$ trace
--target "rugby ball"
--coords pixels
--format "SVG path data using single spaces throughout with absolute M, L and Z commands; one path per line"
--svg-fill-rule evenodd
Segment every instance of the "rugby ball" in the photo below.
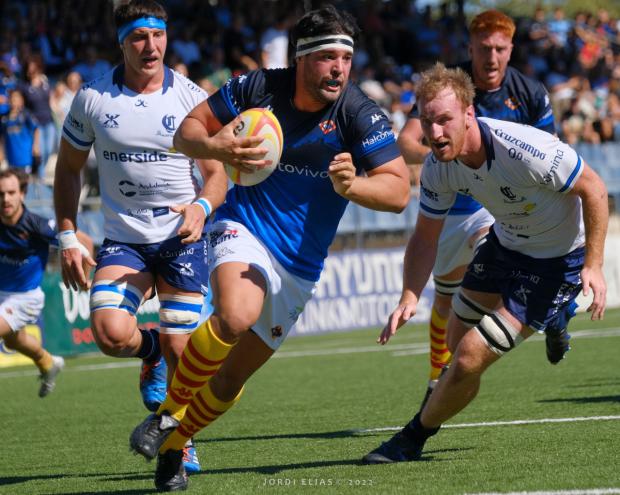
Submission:
M 265 139 L 260 145 L 268 150 L 264 158 L 271 161 L 271 164 L 252 173 L 247 173 L 241 172 L 229 164 L 224 164 L 227 175 L 233 183 L 243 186 L 252 186 L 258 184 L 268 178 L 278 165 L 281 157 L 283 146 L 283 133 L 279 122 L 275 115 L 269 110 L 264 108 L 254 108 L 243 111 L 240 115 L 242 119 L 240 123 L 235 130 L 235 134 L 242 137 L 259 136 Z

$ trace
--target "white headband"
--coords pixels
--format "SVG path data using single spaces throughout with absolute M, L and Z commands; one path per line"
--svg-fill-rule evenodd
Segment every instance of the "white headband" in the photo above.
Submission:
M 344 49 L 353 53 L 353 48 L 354 44 L 353 40 L 350 36 L 343 34 L 338 34 L 334 35 L 321 35 L 313 37 L 302 38 L 297 41 L 295 57 L 299 57 L 316 51 L 330 49 Z

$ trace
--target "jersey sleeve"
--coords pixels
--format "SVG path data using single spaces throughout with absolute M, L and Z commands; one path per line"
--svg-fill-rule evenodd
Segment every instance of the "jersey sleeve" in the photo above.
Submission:
M 556 132 L 553 113 L 549 95 L 546 89 L 542 84 L 538 84 L 533 95 L 533 126 L 537 128 L 552 134 Z
M 71 108 L 64 121 L 62 131 L 63 136 L 73 147 L 84 151 L 89 150 L 95 140 L 95 134 L 87 114 L 87 102 L 88 94 L 86 89 L 82 88 L 76 95 L 72 102 Z
M 353 145 L 351 151 L 354 163 L 366 170 L 371 170 L 400 156 L 400 152 L 396 144 L 395 136 L 387 117 L 376 103 L 369 99 L 364 99 L 353 121 L 352 141 Z
M 212 111 L 221 124 L 225 125 L 231 121 L 244 110 L 252 108 L 256 97 L 264 92 L 264 75 L 262 71 L 258 70 L 230 79 L 225 85 L 212 95 L 207 100 Z
M 441 168 L 443 165 L 436 160 L 432 154 L 429 154 L 424 162 L 421 174 L 420 197 L 420 211 L 424 216 L 435 219 L 441 219 L 445 217 L 456 200 L 456 192 L 452 190 L 446 182 L 444 173 L 442 178 Z
M 567 144 L 550 135 L 545 147 L 541 146 L 539 147 L 545 150 L 544 155 L 530 159 L 527 169 L 537 184 L 555 191 L 563 193 L 570 191 L 583 171 L 584 165 L 583 161 L 576 151 Z

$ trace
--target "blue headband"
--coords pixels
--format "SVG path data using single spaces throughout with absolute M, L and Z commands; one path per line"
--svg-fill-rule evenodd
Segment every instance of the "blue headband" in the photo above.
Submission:
M 166 23 L 164 20 L 151 16 L 149 17 L 142 17 L 129 22 L 118 29 L 117 33 L 118 37 L 118 41 L 122 44 L 125 38 L 134 30 L 140 28 L 149 28 L 166 30 Z

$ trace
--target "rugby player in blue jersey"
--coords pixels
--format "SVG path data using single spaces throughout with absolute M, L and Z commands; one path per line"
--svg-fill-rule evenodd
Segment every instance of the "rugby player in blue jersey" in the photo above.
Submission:
M 40 372 L 41 384 L 39 390 L 39 397 L 46 397 L 55 387 L 56 378 L 64 366 L 64 359 L 60 356 L 51 355 L 34 336 L 27 333 L 25 329 L 26 325 L 36 324 L 44 305 L 45 296 L 40 287 L 48 258 L 50 245 L 58 247 L 57 236 L 53 221 L 45 219 L 29 211 L 23 204 L 28 184 L 28 175 L 20 169 L 9 169 L 0 172 L 0 336 L 6 348 L 17 351 L 33 360 Z M 86 234 L 77 231 L 75 239 L 79 238 L 86 270 L 95 264 L 91 257 L 92 249 L 92 242 Z M 84 285 L 88 285 L 87 274 Z
M 54 195 L 61 243 L 73 243 L 80 188 L 80 174 L 93 145 L 97 161 L 104 219 L 105 240 L 99 252 L 90 298 L 92 330 L 98 346 L 105 354 L 118 357 L 137 357 L 143 360 L 140 386 L 145 407 L 155 411 L 166 394 L 166 362 L 169 380 L 192 331 L 199 325 L 207 276 L 205 263 L 206 245 L 203 228 L 213 209 L 223 202 L 227 187 L 227 178 L 220 162 L 196 161 L 205 183 L 201 187 L 193 174 L 194 161 L 173 148 L 174 132 L 184 117 L 208 95 L 196 85 L 164 65 L 167 13 L 160 4 L 152 0 L 134 0 L 121 4 L 114 12 L 118 38 L 123 54 L 123 63 L 83 87 L 76 95 L 65 121 L 56 170 Z M 137 327 L 136 313 L 142 302 L 156 294 L 160 303 L 160 330 L 151 332 Z M 84 276 L 80 269 L 79 254 L 73 253 L 62 260 L 63 274 L 70 285 L 83 286 Z M 193 446 L 187 444 L 186 459 L 195 458 Z M 194 471 L 199 469 L 198 462 L 187 463 Z
M 180 450 L 186 439 L 215 420 L 240 398 L 245 382 L 275 353 L 313 294 L 339 222 L 349 201 L 377 210 L 401 212 L 409 201 L 409 175 L 386 116 L 349 78 L 357 26 L 353 17 L 330 6 L 306 13 L 291 30 L 296 64 L 289 69 L 259 70 L 230 80 L 225 86 L 191 112 L 175 135 L 175 147 L 195 158 L 216 158 L 247 172 L 266 164 L 260 138 L 236 138 L 233 132 L 242 111 L 253 107 L 269 107 L 280 121 L 284 137 L 283 154 L 276 170 L 263 183 L 250 187 L 234 186 L 228 193 L 225 204 L 219 208 L 208 234 L 209 264 L 215 307 L 213 316 L 193 334 L 183 354 L 164 403 L 155 415 L 150 416 L 131 433 L 131 448 L 149 458 L 159 457 L 154 481 L 159 490 L 183 489 L 188 483 L 180 460 Z
M 477 115 L 526 124 L 551 133 L 555 134 L 554 121 L 549 96 L 543 84 L 528 77 L 508 65 L 513 47 L 512 40 L 516 29 L 512 18 L 496 10 L 487 10 L 474 17 L 469 26 L 471 61 L 462 65 L 462 69 L 472 77 L 475 87 L 474 107 Z M 433 271 L 435 291 L 430 323 L 430 375 L 425 400 L 431 392 L 443 368 L 450 362 L 451 356 L 446 343 L 446 329 L 453 294 L 457 292 L 467 267 L 473 256 L 475 250 L 483 241 L 494 219 L 480 204 L 470 197 L 459 194 L 445 221 L 440 239 L 437 258 Z M 422 164 L 430 149 L 424 142 L 417 106 L 413 106 L 409 119 L 399 135 L 398 144 L 408 164 Z M 574 314 L 575 305 L 570 305 L 546 330 L 546 348 L 549 361 L 554 364 L 558 363 L 569 349 L 566 327 L 568 319 Z
M 387 343 L 400 327 L 415 314 L 420 295 L 435 262 L 438 242 L 445 218 L 458 192 L 465 192 L 481 202 L 496 219 L 485 242 L 477 251 L 454 298 L 448 324 L 448 346 L 454 354 L 451 365 L 438 381 L 426 404 L 400 432 L 363 458 L 368 464 L 419 460 L 426 440 L 437 432 L 442 424 L 468 405 L 477 394 L 483 372 L 501 357 L 537 331 L 542 331 L 568 307 L 580 291 L 593 297 L 589 309 L 592 320 L 603 319 L 607 287 L 602 269 L 608 218 L 607 191 L 602 180 L 573 149 L 551 134 L 521 124 L 474 116 L 474 87 L 468 75 L 460 69 L 446 69 L 441 63 L 423 73 L 416 88 L 422 129 L 432 151 L 425 160 L 422 170 L 421 204 L 416 227 L 405 252 L 403 289 L 399 305 L 392 313 L 379 338 L 381 344 Z

